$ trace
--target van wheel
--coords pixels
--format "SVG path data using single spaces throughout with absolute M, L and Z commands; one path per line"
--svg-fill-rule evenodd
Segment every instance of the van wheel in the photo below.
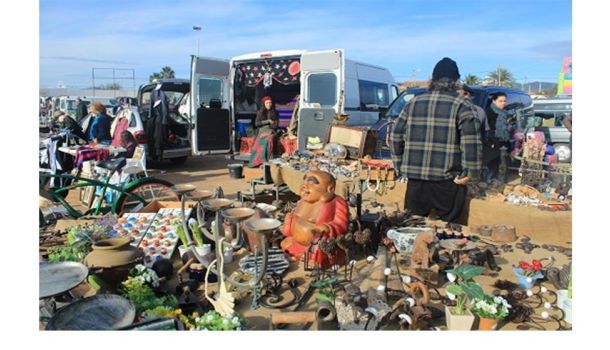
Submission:
M 170 158 L 170 161 L 175 165 L 181 165 L 185 163 L 188 157 L 186 156 L 182 157 Z

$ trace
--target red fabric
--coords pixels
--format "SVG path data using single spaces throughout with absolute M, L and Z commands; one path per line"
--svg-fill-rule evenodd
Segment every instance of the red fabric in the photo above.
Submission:
M 330 230 L 329 236 L 336 237 L 347 232 L 349 220 L 349 212 L 347 204 L 343 198 L 337 196 L 332 200 L 323 204 L 320 210 L 316 224 L 324 224 L 328 226 Z M 345 264 L 345 254 L 342 249 L 336 248 L 332 255 L 327 255 L 320 250 L 316 244 L 311 255 L 311 260 L 317 262 L 320 268 L 326 269 L 336 264 L 341 265 Z M 287 248 L 287 252 L 294 257 L 301 257 L 309 248 L 293 241 L 291 246 Z M 282 231 L 286 237 L 292 237 L 292 230 L 293 214 L 291 213 L 286 216 Z
M 293 139 L 283 138 L 279 141 L 282 147 L 283 153 L 281 154 L 286 155 L 291 155 L 297 151 L 297 139 Z
M 253 137 L 241 137 L 240 140 L 240 153 L 251 153 L 255 138 Z
M 116 147 L 120 147 L 121 145 L 121 133 L 126 130 L 128 129 L 129 119 L 127 118 L 122 118 L 118 120 L 114 130 L 113 138 L 111 144 L 112 146 Z

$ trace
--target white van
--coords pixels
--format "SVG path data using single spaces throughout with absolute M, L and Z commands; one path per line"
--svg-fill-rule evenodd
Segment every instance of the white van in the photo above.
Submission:
M 373 125 L 379 118 L 379 112 L 388 106 L 398 94 L 398 87 L 391 74 L 386 68 L 346 59 L 342 49 L 322 51 L 291 50 L 254 53 L 234 57 L 230 61 L 192 56 L 190 112 L 194 125 L 192 136 L 193 154 L 202 154 L 236 152 L 239 148 L 240 137 L 244 137 L 252 126 L 263 95 L 271 96 L 278 110 L 280 127 L 287 127 L 296 104 L 300 104 L 298 122 L 299 149 L 304 150 L 307 137 L 325 138 L 327 128 L 337 114 L 349 114 L 348 125 Z

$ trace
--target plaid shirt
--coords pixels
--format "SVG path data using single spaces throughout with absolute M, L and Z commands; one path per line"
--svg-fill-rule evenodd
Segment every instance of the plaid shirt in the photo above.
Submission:
M 481 169 L 482 145 L 480 138 L 480 123 L 477 117 L 477 113 L 472 103 L 456 93 L 440 92 L 433 92 L 414 97 L 404 108 L 397 120 L 390 137 L 391 143 L 392 159 L 400 174 L 410 179 L 433 181 L 440 181 L 452 179 L 465 170 L 471 178 L 478 178 Z

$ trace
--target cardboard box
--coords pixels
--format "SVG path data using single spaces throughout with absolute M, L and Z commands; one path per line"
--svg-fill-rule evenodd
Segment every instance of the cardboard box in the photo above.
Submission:
M 244 166 L 243 170 L 243 174 L 246 182 L 247 181 L 248 182 L 254 179 L 264 178 L 264 170 L 262 167 L 256 168 L 250 168 L 246 166 Z
M 181 208 L 181 201 L 158 201 L 154 200 L 146 206 L 138 211 L 138 213 L 157 213 L 160 209 L 165 208 Z M 197 202 L 188 200 L 185 203 L 185 208 L 194 207 L 197 205 Z

